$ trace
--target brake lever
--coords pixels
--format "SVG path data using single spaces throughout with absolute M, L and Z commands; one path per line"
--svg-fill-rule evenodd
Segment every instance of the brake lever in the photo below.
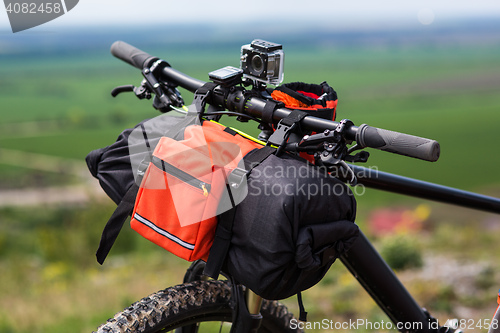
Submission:
M 135 87 L 134 85 L 125 85 L 116 87 L 111 91 L 111 95 L 114 97 L 124 92 L 134 92 L 137 98 L 142 99 L 147 98 L 145 99 L 150 99 L 151 97 L 151 93 L 146 86 L 144 80 L 139 87 Z
M 352 163 L 358 163 L 356 162 L 362 163 L 366 163 L 370 155 L 369 152 L 363 151 L 359 152 L 354 155 L 348 155 L 344 157 L 345 161 Z
M 121 93 L 126 92 L 134 92 L 137 98 L 142 99 L 151 99 L 153 93 L 155 96 L 153 102 L 153 107 L 163 113 L 170 111 L 172 106 L 183 107 L 184 102 L 180 93 L 173 84 L 159 82 L 154 73 L 170 65 L 164 61 L 158 60 L 149 68 L 145 68 L 141 71 L 144 77 L 139 88 L 132 85 L 127 85 L 115 87 L 111 92 L 111 96 L 115 97 Z
M 126 92 L 133 92 L 135 87 L 132 85 L 122 85 L 124 86 L 119 86 L 112 89 L 111 93 L 112 97 L 115 97 L 121 93 Z

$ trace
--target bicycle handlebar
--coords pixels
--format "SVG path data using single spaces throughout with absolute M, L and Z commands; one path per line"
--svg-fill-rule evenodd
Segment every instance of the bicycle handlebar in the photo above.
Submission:
M 356 141 L 360 147 L 368 147 L 433 162 L 437 161 L 440 155 L 440 147 L 438 141 L 374 127 L 364 124 L 358 127 L 354 125 L 346 129 L 345 135 L 347 139 Z M 153 62 L 159 59 L 148 54 L 122 41 L 116 41 L 111 48 L 111 53 L 116 57 L 139 69 L 151 66 Z M 205 82 L 191 77 L 171 67 L 161 68 L 161 79 L 171 82 L 194 93 L 198 89 L 203 86 Z M 306 129 L 319 132 L 326 130 L 335 130 L 340 123 L 311 116 L 306 116 L 301 123 Z M 240 109 L 234 111 L 248 114 L 257 117 L 261 117 L 267 101 L 256 97 L 250 97 Z M 277 122 L 290 114 L 292 110 L 285 108 L 277 108 L 273 114 L 273 120 Z M 230 92 L 227 97 L 223 97 L 219 104 L 226 105 L 225 100 L 233 100 L 243 97 L 241 91 Z
M 145 67 L 148 67 L 152 61 L 150 60 L 158 60 L 159 58 L 151 56 L 151 55 L 129 44 L 122 41 L 117 41 L 112 44 L 111 49 L 112 55 L 129 64 L 141 70 Z

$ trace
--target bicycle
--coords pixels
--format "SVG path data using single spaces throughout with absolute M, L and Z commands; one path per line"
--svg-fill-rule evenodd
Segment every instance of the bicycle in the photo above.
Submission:
M 302 332 L 300 323 L 280 302 L 264 300 L 246 287 L 232 283 L 230 275 L 224 280 L 207 280 L 202 273 L 205 265 L 204 261 L 195 261 L 187 271 L 183 283 L 166 289 L 143 299 L 116 315 L 106 323 L 99 327 L 98 332 L 155 332 L 175 330 L 175 332 L 199 332 L 199 323 L 212 321 L 233 322 L 230 332 Z M 369 156 L 363 151 L 352 156 L 353 151 L 366 148 L 372 148 L 429 161 L 437 161 L 441 149 L 436 141 L 365 125 L 356 126 L 349 120 L 335 121 L 307 116 L 300 120 L 301 127 L 318 134 L 281 142 L 283 149 L 290 151 L 313 151 L 325 153 L 323 161 L 328 166 L 341 166 L 348 172 L 341 176 L 345 182 L 362 184 L 368 187 L 500 214 L 500 199 L 477 194 L 379 171 L 371 170 L 345 162 L 364 162 Z M 402 332 L 462 332 L 454 327 L 440 326 L 427 310 L 420 307 L 362 232 L 352 248 L 340 257 L 341 261 L 389 318 L 395 327 Z M 164 112 L 183 104 L 177 85 L 195 94 L 206 83 L 188 76 L 173 68 L 166 62 L 123 42 L 115 42 L 110 50 L 114 56 L 141 70 L 144 78 L 140 87 L 121 86 L 114 89 L 111 95 L 115 96 L 123 92 L 134 92 L 140 99 L 155 96 L 154 107 Z M 269 99 L 260 80 L 242 82 L 242 72 L 234 68 L 226 68 L 209 75 L 213 82 L 211 98 L 206 102 L 218 108 L 230 110 L 210 112 L 209 116 L 231 115 L 246 119 L 262 119 L 265 111 L 275 125 L 290 114 L 291 110 L 278 105 L 274 107 L 271 114 L 264 110 Z M 268 139 L 272 130 L 264 128 L 260 138 Z M 347 144 L 355 141 L 355 145 L 348 149 Z M 285 132 L 290 129 L 285 126 L 279 129 Z M 251 89 L 244 88 L 243 84 L 252 85 Z

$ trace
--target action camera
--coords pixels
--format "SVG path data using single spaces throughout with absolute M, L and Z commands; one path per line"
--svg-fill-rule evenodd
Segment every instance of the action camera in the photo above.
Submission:
M 284 53 L 282 49 L 282 45 L 257 39 L 250 44 L 244 45 L 241 48 L 240 68 L 243 70 L 244 77 L 265 83 L 277 86 L 283 81 L 284 75 L 283 71 L 284 57 Z

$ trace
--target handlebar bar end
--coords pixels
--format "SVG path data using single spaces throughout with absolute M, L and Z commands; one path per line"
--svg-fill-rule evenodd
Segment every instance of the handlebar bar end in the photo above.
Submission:
M 434 162 L 438 160 L 440 156 L 440 146 L 437 141 L 410 135 L 373 127 L 363 124 L 359 128 L 356 134 L 356 140 L 359 145 L 363 147 L 370 147 L 406 156 L 412 157 L 428 161 Z
M 111 49 L 112 55 L 133 66 L 137 68 L 142 70 L 144 67 L 148 67 L 154 61 L 159 59 L 154 57 L 147 53 L 138 49 L 131 45 L 125 42 L 121 41 L 117 41 L 112 44 Z

